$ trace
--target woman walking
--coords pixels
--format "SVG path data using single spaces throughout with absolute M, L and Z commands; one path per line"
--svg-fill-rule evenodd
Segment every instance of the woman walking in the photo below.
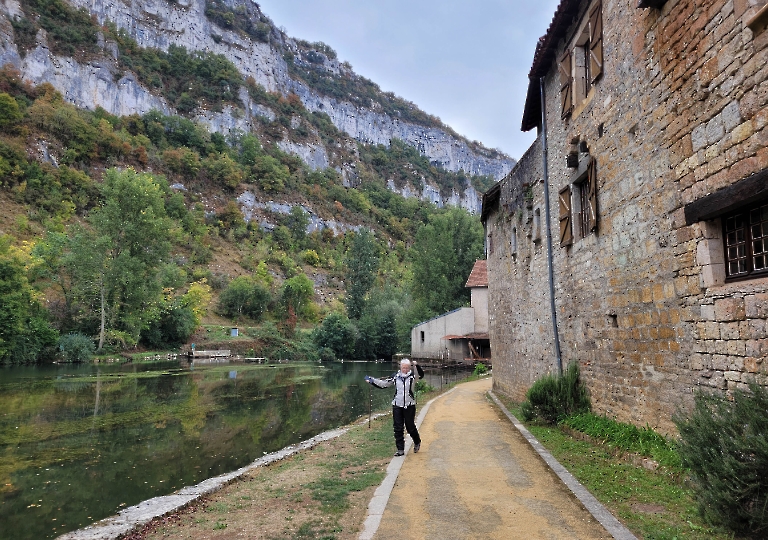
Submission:
M 404 456 L 404 426 L 413 441 L 415 453 L 419 451 L 421 440 L 415 422 L 416 403 L 414 389 L 416 378 L 411 368 L 411 362 L 407 358 L 400 361 L 400 370 L 392 376 L 384 379 L 379 379 L 368 376 L 364 377 L 367 382 L 378 388 L 385 388 L 395 385 L 395 395 L 392 402 L 393 412 L 393 424 L 396 449 L 395 456 Z M 413 365 L 417 371 L 419 379 L 424 377 L 424 370 L 414 361 Z

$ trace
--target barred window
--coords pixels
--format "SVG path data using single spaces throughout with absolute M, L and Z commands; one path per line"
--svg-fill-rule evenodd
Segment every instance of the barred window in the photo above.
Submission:
M 725 247 L 726 273 L 726 280 L 735 280 L 768 275 L 768 202 L 764 202 L 742 209 L 722 217 Z

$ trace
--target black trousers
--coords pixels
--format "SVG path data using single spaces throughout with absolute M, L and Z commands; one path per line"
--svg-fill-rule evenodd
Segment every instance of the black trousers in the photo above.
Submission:
M 393 406 L 393 420 L 394 434 L 397 450 L 404 451 L 404 426 L 415 444 L 420 444 L 421 440 L 417 429 L 415 425 L 415 420 L 416 406 L 412 405 L 406 408 Z

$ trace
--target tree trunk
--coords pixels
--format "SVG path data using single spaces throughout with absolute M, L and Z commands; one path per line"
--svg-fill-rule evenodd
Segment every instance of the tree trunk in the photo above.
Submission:
M 105 289 L 104 291 L 103 275 L 100 285 L 101 314 L 98 351 L 101 351 L 103 347 L 105 339 L 105 322 L 106 318 L 105 297 Z

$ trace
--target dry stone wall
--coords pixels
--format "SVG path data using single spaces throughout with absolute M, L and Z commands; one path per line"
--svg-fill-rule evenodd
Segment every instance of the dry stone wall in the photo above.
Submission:
M 764 374 L 763 360 L 768 356 L 768 277 L 725 284 L 719 219 L 686 223 L 685 206 L 768 167 L 768 32 L 753 33 L 746 23 L 760 6 L 753 0 L 669 1 L 660 9 L 637 9 L 634 1 L 603 1 L 604 74 L 566 121 L 560 115 L 560 83 L 554 63 L 546 79 L 551 225 L 553 231 L 556 301 L 563 361 L 579 361 L 596 410 L 622 420 L 674 432 L 671 416 L 679 406 L 687 406 L 696 387 L 729 392 Z M 544 198 L 539 167 L 525 156 L 506 180 L 494 212 L 488 213 L 486 224 L 494 243 L 518 225 L 517 256 L 510 251 L 488 256 L 495 385 L 519 399 L 539 374 L 554 369 L 553 341 L 548 306 L 546 263 L 532 238 L 533 223 L 517 193 L 532 185 L 532 208 Z M 574 169 L 567 167 L 566 157 L 574 140 L 583 141 L 598 167 L 598 232 L 581 237 L 576 231 L 572 246 L 559 247 L 558 189 L 571 184 L 578 193 Z M 580 14 L 558 47 L 558 57 L 580 26 L 591 2 L 582 2 Z

